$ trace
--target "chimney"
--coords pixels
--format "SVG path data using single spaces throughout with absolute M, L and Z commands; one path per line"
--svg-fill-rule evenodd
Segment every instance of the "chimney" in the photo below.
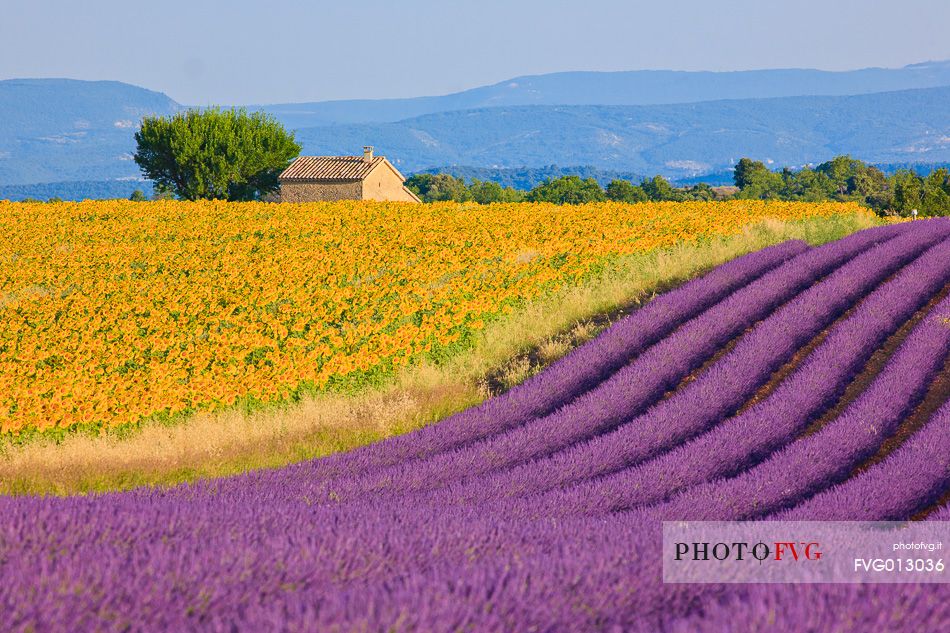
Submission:
M 373 150 L 374 150 L 373 146 L 363 146 L 363 162 L 368 163 L 372 163 L 373 159 Z

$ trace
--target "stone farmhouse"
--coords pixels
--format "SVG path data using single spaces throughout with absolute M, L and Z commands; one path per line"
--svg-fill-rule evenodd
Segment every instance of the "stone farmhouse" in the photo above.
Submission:
M 301 202 L 347 200 L 364 200 L 420 202 L 419 198 L 404 185 L 405 177 L 383 156 L 374 156 L 372 146 L 366 146 L 362 156 L 300 156 L 279 175 L 280 190 L 278 199 L 282 202 Z

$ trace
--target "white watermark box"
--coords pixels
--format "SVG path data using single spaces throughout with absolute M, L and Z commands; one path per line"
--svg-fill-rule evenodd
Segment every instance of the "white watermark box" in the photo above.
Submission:
M 950 522 L 934 521 L 890 522 L 789 522 L 775 521 L 715 522 L 663 522 L 663 580 L 670 583 L 950 583 L 948 548 L 950 544 Z

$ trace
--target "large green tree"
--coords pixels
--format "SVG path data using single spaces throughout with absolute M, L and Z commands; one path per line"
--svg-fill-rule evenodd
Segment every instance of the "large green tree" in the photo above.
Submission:
M 632 203 L 645 202 L 649 200 L 648 196 L 640 186 L 633 185 L 630 181 L 621 179 L 615 179 L 610 182 L 606 189 L 606 195 L 609 200 L 620 202 Z
M 137 148 L 134 158 L 145 176 L 156 183 L 157 189 L 173 191 L 178 197 L 186 200 L 207 199 L 254 200 L 278 189 L 278 176 L 300 152 L 301 148 L 295 141 L 293 134 L 288 132 L 273 118 L 261 112 L 248 113 L 242 109 L 211 109 L 201 110 L 193 109 L 168 117 L 145 117 L 135 137 Z
M 651 179 L 645 179 L 641 182 L 640 186 L 651 201 L 683 201 L 688 197 L 683 190 L 675 189 L 670 182 L 660 175 L 656 175 Z
M 873 166 L 864 165 L 850 177 L 848 181 L 848 189 L 851 195 L 861 199 L 866 199 L 871 197 L 880 195 L 888 190 L 888 183 L 887 178 L 881 170 Z
M 907 215 L 914 209 L 919 209 L 923 200 L 924 188 L 924 180 L 917 174 L 909 170 L 898 170 L 891 178 L 894 195 L 893 200 L 894 209 L 903 215 Z
M 406 187 L 411 190 L 424 202 L 452 201 L 463 202 L 469 200 L 471 195 L 463 179 L 447 174 L 433 174 L 424 173 L 411 176 L 406 182 Z
M 923 187 L 921 205 L 921 212 L 926 215 L 950 215 L 950 172 L 945 168 L 938 168 L 930 173 L 923 181 Z
M 765 164 L 759 161 L 754 161 L 749 158 L 741 158 L 735 166 L 733 179 L 735 186 L 744 189 L 751 185 L 756 176 L 761 176 L 763 172 L 769 171 Z
M 783 199 L 800 201 L 815 202 L 827 200 L 836 192 L 836 186 L 824 172 L 820 172 L 806 167 L 796 173 L 786 167 L 780 175 L 784 184 L 780 194 Z M 758 193 L 751 186 L 747 186 L 747 192 Z
M 472 200 L 480 204 L 487 204 L 499 202 L 519 202 L 523 201 L 525 196 L 524 192 L 515 189 L 511 187 L 503 187 L 498 183 L 490 181 L 481 181 L 477 179 L 473 179 L 468 189 Z
M 778 198 L 786 187 L 787 183 L 782 174 L 773 172 L 767 168 L 765 164 L 759 161 L 754 161 L 748 158 L 741 158 L 734 170 L 734 184 L 740 188 L 739 198 L 760 198 L 765 199 Z
M 847 155 L 840 155 L 817 166 L 815 171 L 826 176 L 831 183 L 834 189 L 833 194 L 840 199 L 845 199 L 852 191 L 850 188 L 852 184 L 851 181 L 855 174 L 862 172 L 866 169 L 866 165 L 862 162 L 855 159 Z
M 606 194 L 594 178 L 581 179 L 578 175 L 573 176 L 564 176 L 551 180 L 547 180 L 530 191 L 527 195 L 527 200 L 533 202 L 549 202 L 557 204 L 579 204 L 606 201 Z

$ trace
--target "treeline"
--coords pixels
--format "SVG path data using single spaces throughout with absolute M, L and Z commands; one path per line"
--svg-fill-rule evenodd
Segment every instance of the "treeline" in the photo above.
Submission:
M 480 203 L 534 201 L 562 204 L 578 204 L 611 200 L 629 203 L 656 201 L 722 200 L 735 198 L 817 202 L 826 201 L 855 201 L 883 215 L 910 216 L 915 209 L 922 216 L 950 215 L 950 169 L 945 165 L 933 165 L 926 169 L 919 165 L 902 166 L 889 175 L 877 167 L 847 156 L 839 156 L 814 168 L 771 170 L 763 163 L 743 157 L 733 169 L 733 187 L 715 187 L 703 182 L 686 186 L 676 186 L 662 176 L 641 179 L 639 183 L 616 177 L 603 187 L 594 176 L 566 175 L 548 178 L 528 190 L 503 185 L 490 180 L 469 179 L 445 173 L 420 173 L 409 178 L 405 184 L 425 202 L 448 201 Z M 130 198 L 134 200 L 162 199 L 172 197 L 170 192 L 152 186 L 152 182 L 116 181 L 88 181 L 0 187 L 0 198 L 25 201 Z
M 950 170 L 941 166 L 923 174 L 920 170 L 899 169 L 888 177 L 881 169 L 848 156 L 839 156 L 814 168 L 807 168 L 796 171 L 786 168 L 779 172 L 770 171 L 764 163 L 745 158 L 740 160 L 734 171 L 734 182 L 739 189 L 736 198 L 774 199 L 796 201 L 856 201 L 884 215 L 909 215 L 915 210 L 924 216 L 950 215 Z
M 422 174 L 448 174 L 469 182 L 475 180 L 496 182 L 503 187 L 510 187 L 524 191 L 530 190 L 544 182 L 564 176 L 576 175 L 583 179 L 592 178 L 605 188 L 612 180 L 620 179 L 638 182 L 643 179 L 644 175 L 630 171 L 611 170 L 589 165 L 562 166 L 552 165 L 537 167 L 487 167 L 455 166 L 435 167 L 415 172 Z M 731 179 L 731 172 L 728 178 L 722 182 Z
M 557 204 L 579 204 L 609 200 L 623 202 L 710 200 L 722 198 L 721 188 L 714 188 L 705 183 L 683 188 L 675 187 L 662 176 L 646 179 L 635 185 L 630 180 L 614 179 L 603 188 L 593 177 L 583 178 L 576 175 L 564 176 L 546 180 L 528 191 L 503 186 L 494 182 L 474 179 L 467 183 L 464 179 L 448 174 L 417 174 L 406 180 L 406 186 L 425 202 L 451 201 L 462 202 L 472 201 L 482 204 L 497 202 L 549 202 Z
M 415 174 L 405 184 L 425 202 L 448 201 L 481 203 L 530 201 L 563 204 L 578 204 L 611 200 L 630 203 L 654 201 L 675 201 L 733 199 L 756 199 L 817 202 L 828 201 L 855 201 L 883 215 L 909 215 L 916 209 L 921 216 L 950 215 L 950 170 L 942 166 L 925 172 L 918 167 L 899 170 L 888 176 L 881 169 L 848 156 L 839 156 L 814 168 L 771 170 L 763 163 L 743 157 L 736 165 L 733 173 L 734 187 L 713 187 L 705 183 L 678 188 L 660 175 L 634 184 L 631 180 L 615 179 L 603 187 L 594 179 L 571 175 L 548 179 L 527 191 L 489 181 L 474 179 L 470 181 L 448 174 Z

